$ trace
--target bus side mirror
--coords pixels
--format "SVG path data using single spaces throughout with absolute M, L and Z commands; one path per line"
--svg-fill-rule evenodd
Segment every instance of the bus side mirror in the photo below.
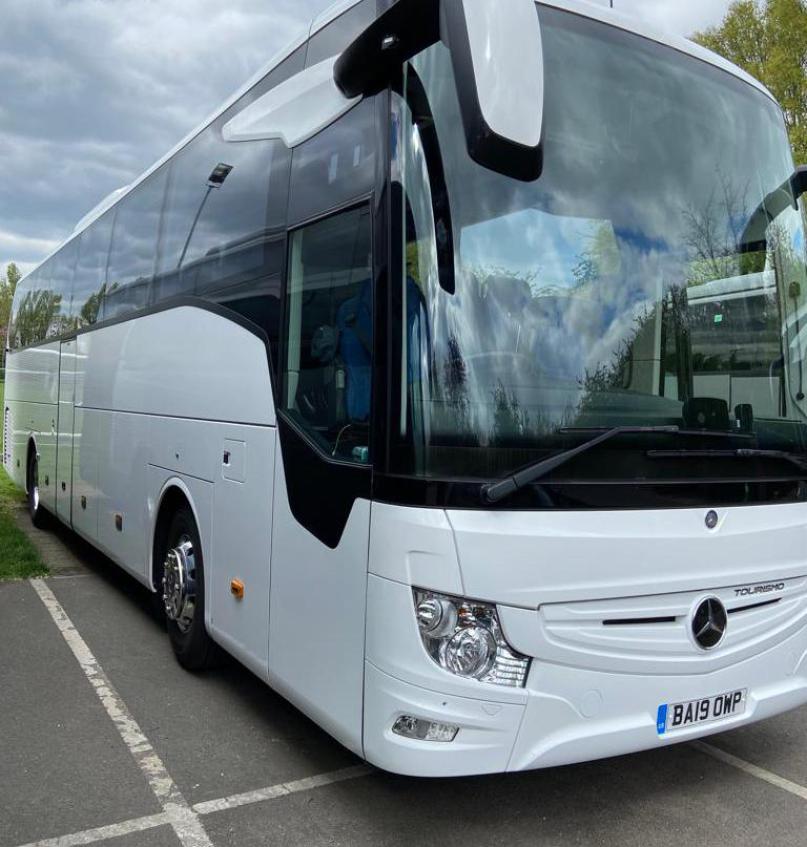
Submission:
M 543 163 L 542 139 L 544 94 L 544 69 L 541 30 L 535 0 L 509 0 L 505 3 L 488 0 L 441 0 L 441 38 L 450 48 L 469 156 L 478 163 L 494 171 L 525 181 L 533 181 L 541 175 Z
M 450 49 L 469 155 L 479 164 L 499 173 L 526 181 L 537 179 L 541 175 L 544 90 L 542 38 L 535 0 L 438 0 L 397 0 L 346 48 L 335 64 L 334 78 L 339 89 L 348 98 L 378 93 L 396 77 L 405 62 L 441 39 Z

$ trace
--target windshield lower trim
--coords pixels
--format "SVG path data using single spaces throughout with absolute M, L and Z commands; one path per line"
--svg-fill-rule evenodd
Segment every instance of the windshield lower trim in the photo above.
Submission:
M 807 502 L 807 471 L 802 475 L 774 474 L 750 478 L 733 477 L 625 480 L 580 479 L 543 481 L 515 493 L 502 502 L 482 504 L 481 495 L 485 482 L 465 479 L 429 479 L 375 472 L 373 479 L 372 500 L 386 504 L 411 507 L 487 511 L 656 511 L 672 509 L 753 506 Z

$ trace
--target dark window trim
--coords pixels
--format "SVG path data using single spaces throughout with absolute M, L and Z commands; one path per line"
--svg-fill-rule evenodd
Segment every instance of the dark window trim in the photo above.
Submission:
M 373 394 L 371 412 L 371 459 L 374 469 L 389 467 L 390 440 L 388 434 L 391 423 L 392 395 L 391 370 L 394 359 L 394 342 L 395 313 L 393 309 L 392 294 L 395 277 L 392 268 L 401 266 L 403 254 L 394 252 L 395 243 L 392 233 L 394 199 L 391 178 L 391 166 L 392 87 L 388 87 L 376 96 L 376 130 L 379 149 L 376 171 L 376 192 L 373 204 L 373 260 L 374 294 L 373 311 L 374 331 L 372 377 Z
M 319 212 L 302 219 L 288 219 L 287 235 L 290 236 L 296 231 L 314 224 L 345 211 L 359 207 L 364 204 L 372 204 L 375 193 L 375 188 L 353 196 L 347 200 L 343 201 L 332 207 L 328 207 L 325 211 Z M 294 167 L 292 163 L 292 172 Z
M 338 468 L 357 469 L 372 469 L 372 462 L 363 463 L 349 461 L 337 458 L 332 454 L 327 452 L 311 438 L 310 433 L 302 426 L 290 415 L 288 410 L 278 407 L 276 410 L 276 416 L 278 419 L 282 418 L 284 423 L 295 432 L 295 434 L 317 453 L 320 458 L 328 464 Z
M 542 485 L 531 486 L 514 496 L 495 504 L 483 503 L 482 493 L 485 483 L 472 479 L 430 478 L 375 472 L 373 479 L 373 501 L 392 505 L 464 511 L 541 512 L 577 512 L 676 511 L 697 508 L 733 508 L 804 503 L 807 499 L 807 489 L 801 476 L 771 475 L 749 479 L 729 479 L 718 477 L 705 479 L 601 481 L 552 481 Z M 551 491 L 560 499 L 564 492 L 600 488 L 611 501 L 615 492 L 636 489 L 637 495 L 628 503 L 609 505 L 604 501 L 588 504 L 581 502 L 570 505 L 553 501 Z M 776 485 L 790 486 L 794 494 L 775 498 L 764 493 Z M 694 491 L 689 502 L 684 503 L 673 495 L 686 487 Z M 650 501 L 645 493 L 656 491 L 669 495 L 666 502 Z M 714 493 L 716 488 L 723 490 L 726 494 Z M 739 496 L 729 497 L 732 490 Z M 742 502 L 741 493 L 745 495 L 746 501 Z
M 288 227 L 287 234 L 289 239 L 298 231 L 306 228 L 343 213 L 346 213 L 363 207 L 367 208 L 372 218 L 373 200 L 376 192 L 372 190 L 358 195 L 346 202 L 324 212 L 309 217 L 298 223 L 296 222 Z M 284 286 L 284 295 L 288 286 Z
M 356 500 L 372 498 L 376 403 L 375 399 L 376 387 L 371 379 L 369 441 L 370 463 L 347 462 L 329 455 L 283 408 L 283 395 L 288 347 L 288 321 L 289 257 L 294 234 L 315 224 L 355 210 L 365 210 L 368 214 L 373 255 L 373 273 L 377 262 L 375 254 L 375 201 L 376 189 L 348 202 L 313 216 L 288 228 L 281 294 L 280 329 L 275 407 L 289 509 L 298 524 L 332 550 L 338 547 Z M 328 503 L 321 502 L 319 486 L 309 483 L 318 474 L 328 478 Z M 373 317 L 376 313 L 376 279 L 373 277 Z M 377 330 L 373 326 L 373 358 L 377 349 Z

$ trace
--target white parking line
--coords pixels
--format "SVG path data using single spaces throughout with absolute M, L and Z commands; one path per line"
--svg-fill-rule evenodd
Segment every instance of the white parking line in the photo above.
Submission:
M 807 801 L 807 788 L 791 781 L 763 768 L 748 762 L 703 741 L 692 741 L 691 746 L 711 757 L 796 796 Z
M 31 579 L 30 583 L 38 594 L 77 660 L 134 759 L 140 768 L 179 839 L 184 847 L 213 847 L 211 842 L 197 814 L 192 809 L 167 771 L 164 764 L 120 697 L 86 643 L 82 638 L 49 587 L 40 579 Z
M 202 802 L 193 806 L 193 811 L 200 816 L 263 802 L 299 792 L 364 776 L 372 772 L 373 768 L 366 765 L 358 765 L 285 783 L 281 783 L 261 789 L 214 800 Z M 154 828 L 172 823 L 168 815 L 164 812 L 159 814 L 137 818 L 115 824 L 21 845 L 21 847 L 78 847 L 104 840 Z
M 78 847 L 107 839 L 123 836 L 170 824 L 168 813 L 159 813 L 114 824 L 38 841 L 23 845 L 23 847 Z
M 372 768 L 366 765 L 360 765 L 306 778 L 291 782 L 278 784 L 263 789 L 230 796 L 226 798 L 198 803 L 193 806 L 193 810 L 198 814 L 204 815 L 265 801 L 298 792 L 310 790 L 319 787 L 364 776 L 371 772 Z

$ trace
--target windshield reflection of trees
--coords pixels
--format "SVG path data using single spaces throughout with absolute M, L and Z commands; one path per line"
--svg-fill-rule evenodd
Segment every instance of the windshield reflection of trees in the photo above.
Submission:
M 769 225 L 763 249 L 741 243 L 750 210 L 749 189 L 721 176 L 704 205 L 680 210 L 684 249 L 677 257 L 660 246 L 652 256 L 630 257 L 631 245 L 624 233 L 615 235 L 610 223 L 600 223 L 577 257 L 570 287 L 541 286 L 541 268 L 523 273 L 500 267 L 473 267 L 466 271 L 461 294 L 470 321 L 490 339 L 508 338 L 509 349 L 483 354 L 484 343 L 474 338 L 474 349 L 463 350 L 468 328 L 449 332 L 443 349 L 433 351 L 431 421 L 433 434 L 454 432 L 466 446 L 529 446 L 566 427 L 680 423 L 682 401 L 706 394 L 709 384 L 733 386 L 741 400 L 753 377 L 777 385 L 767 406 L 759 389 L 758 413 L 765 418 L 794 417 L 794 402 L 785 403 L 782 333 L 793 335 L 797 312 L 803 308 L 801 284 L 788 291 L 786 280 L 804 280 L 804 261 L 794 242 L 794 228 L 778 220 Z M 609 351 L 592 364 L 578 362 L 588 334 L 598 326 Z M 656 274 L 658 292 L 648 297 L 648 280 L 632 281 L 633 270 Z M 634 285 L 633 302 L 614 297 L 614 291 Z M 796 369 L 803 350 L 790 349 L 790 370 Z M 569 331 L 578 322 L 581 336 Z M 610 309 L 610 325 L 602 318 Z

